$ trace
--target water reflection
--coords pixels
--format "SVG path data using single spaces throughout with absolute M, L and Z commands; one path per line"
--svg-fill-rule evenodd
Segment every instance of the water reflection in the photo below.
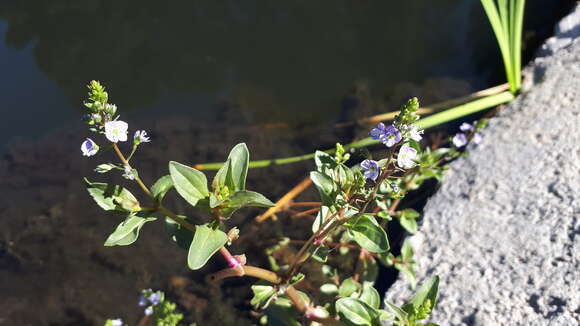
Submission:
M 348 1 L 293 1 L 281 5 L 267 1 L 173 1 L 169 3 L 154 1 L 73 1 L 58 0 L 47 2 L 23 1 L 4 2 L 0 10 L 0 18 L 8 23 L 6 45 L 20 50 L 32 45 L 36 61 L 41 70 L 63 90 L 72 106 L 76 106 L 85 93 L 84 84 L 91 79 L 106 81 L 117 103 L 123 108 L 141 108 L 154 106 L 159 110 L 168 108 L 159 100 L 166 94 L 186 94 L 193 99 L 202 96 L 227 99 L 240 104 L 246 115 L 256 122 L 317 120 L 327 118 L 335 112 L 341 95 L 357 80 L 367 80 L 380 90 L 387 88 L 399 81 L 418 82 L 451 57 L 461 57 L 454 46 L 454 31 L 459 15 L 441 24 L 448 12 L 457 12 L 459 0 L 438 1 L 437 10 L 425 10 L 423 1 L 369 1 L 364 3 Z M 194 112 L 208 109 L 193 102 L 185 109 Z M 464 60 L 463 74 L 472 73 Z M 457 74 L 460 67 L 454 66 L 447 74 Z M 460 23 L 465 28 L 466 17 Z

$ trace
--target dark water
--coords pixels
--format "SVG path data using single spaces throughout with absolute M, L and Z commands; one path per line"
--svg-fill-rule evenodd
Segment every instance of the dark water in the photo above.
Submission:
M 289 122 L 296 124 L 333 121 L 339 118 L 342 98 L 355 86 L 365 85 L 378 98 L 401 97 L 433 92 L 422 97 L 437 99 L 482 88 L 501 81 L 501 64 L 491 31 L 478 1 L 461 0 L 419 1 L 295 1 L 282 4 L 266 1 L 173 1 L 169 4 L 152 1 L 5 1 L 0 4 L 0 100 L 3 112 L 0 149 L 17 138 L 32 139 L 58 129 L 66 128 L 81 115 L 86 82 L 92 79 L 100 80 L 108 86 L 113 100 L 124 112 L 131 111 L 157 118 L 170 114 L 183 115 L 203 121 L 214 121 L 223 105 L 234 106 L 241 118 L 253 123 Z M 527 21 L 528 36 L 538 37 L 538 27 L 559 11 L 557 1 L 537 1 L 543 18 Z
M 103 248 L 100 243 L 117 222 L 101 214 L 83 191 L 80 179 L 84 174 L 97 179 L 92 170 L 97 162 L 80 157 L 79 145 L 85 135 L 80 118 L 88 80 L 102 80 L 132 130 L 144 128 L 152 133 L 154 142 L 143 149 L 140 172 L 149 185 L 157 177 L 166 173 L 166 161 L 200 162 L 221 160 L 231 145 L 246 140 L 255 159 L 299 154 L 334 142 L 337 136 L 330 126 L 335 122 L 393 110 L 410 96 L 417 96 L 427 105 L 504 82 L 503 69 L 495 40 L 478 0 L 399 1 L 191 1 L 22 1 L 0 0 L 0 194 L 0 293 L 8 293 L 0 303 L 0 326 L 10 321 L 20 325 L 97 325 L 104 317 L 137 315 L 139 309 L 133 302 L 140 287 L 166 288 L 175 275 L 186 275 L 183 253 L 167 245 L 167 239 L 148 227 L 136 245 L 125 248 Z M 575 1 L 528 0 L 524 38 L 526 59 L 551 32 L 554 24 Z M 252 170 L 249 182 L 250 187 L 276 199 L 298 181 L 311 166 L 306 163 L 292 167 Z M 180 305 L 193 311 L 218 299 L 201 286 L 190 284 Z M 251 232 L 252 211 L 234 221 L 245 227 L 241 234 Z M 248 291 L 246 280 L 228 293 L 232 297 L 245 297 Z M 246 244 L 237 253 L 263 249 L 260 245 Z M 169 202 L 178 212 L 188 211 L 178 202 Z M 194 317 L 211 320 L 201 309 Z M 235 316 L 235 308 L 225 315 Z M 279 182 L 267 181 L 274 175 Z

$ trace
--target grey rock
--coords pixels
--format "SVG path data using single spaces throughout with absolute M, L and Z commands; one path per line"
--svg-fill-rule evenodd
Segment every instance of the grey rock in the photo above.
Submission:
M 577 7 L 573 14 L 560 27 L 563 32 L 548 44 L 553 44 L 551 55 L 536 59 L 525 71 L 526 81 L 523 92 L 491 121 L 480 144 L 468 149 L 468 156 L 453 162 L 439 191 L 426 205 L 423 222 L 419 233 L 411 238 L 416 252 L 418 281 L 422 283 L 434 275 L 440 275 L 440 300 L 430 320 L 444 325 L 580 325 L 580 41 L 578 37 L 580 12 Z M 412 295 L 407 282 L 401 277 L 387 293 L 387 299 L 398 303 Z M 562 34 L 566 38 L 573 33 L 575 39 L 560 43 Z

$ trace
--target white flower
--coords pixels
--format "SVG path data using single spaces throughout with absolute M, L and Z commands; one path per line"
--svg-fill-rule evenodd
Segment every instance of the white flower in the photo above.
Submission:
M 136 179 L 132 169 L 127 165 L 125 165 L 124 168 L 124 174 L 122 176 L 127 179 L 132 180 Z
M 147 136 L 147 132 L 144 130 L 137 130 L 134 135 L 134 143 L 138 145 L 138 144 L 148 142 L 150 142 L 150 138 Z
M 83 156 L 85 156 L 89 157 L 94 155 L 98 152 L 99 148 L 99 146 L 95 144 L 93 140 L 89 138 L 88 138 L 82 143 L 81 148 L 81 150 L 83 154 Z
M 118 319 L 111 320 L 111 325 L 114 326 L 123 326 L 123 322 L 122 319 L 118 318 Z
M 459 133 L 455 135 L 452 140 L 453 144 L 458 148 L 460 148 L 466 145 L 468 141 L 466 135 L 462 133 Z
M 413 167 L 415 164 L 414 159 L 416 158 L 417 154 L 417 150 L 416 150 L 406 144 L 402 146 L 401 147 L 397 157 L 397 163 L 399 167 L 408 169 Z
M 127 140 L 127 134 L 128 124 L 123 121 L 110 121 L 105 123 L 105 134 L 107 139 L 112 142 L 116 143 L 120 141 L 123 142 Z
M 411 125 L 408 130 L 409 136 L 411 139 L 418 142 L 419 141 L 422 139 L 422 136 L 421 136 L 424 132 L 424 130 L 419 130 L 416 125 Z
M 469 131 L 473 129 L 473 125 L 472 125 L 468 123 L 465 122 L 461 124 L 459 128 L 461 131 L 465 132 Z
M 472 137 L 471 142 L 472 140 L 472 143 L 476 145 L 480 143 L 481 142 L 483 138 L 481 134 L 479 133 L 475 133 Z
M 145 315 L 147 315 L 148 316 L 153 314 L 153 308 L 154 307 L 151 306 L 147 307 L 144 311 Z

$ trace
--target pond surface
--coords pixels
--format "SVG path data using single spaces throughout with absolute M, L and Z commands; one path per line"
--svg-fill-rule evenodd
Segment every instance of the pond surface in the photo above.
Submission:
M 349 141 L 355 133 L 345 135 L 332 129 L 334 123 L 394 110 L 411 96 L 418 96 L 426 105 L 459 96 L 504 82 L 503 68 L 495 40 L 478 0 L 345 1 L 297 1 L 287 2 L 222 0 L 206 1 L 96 1 L 80 0 L 26 1 L 0 1 L 0 195 L 0 292 L 9 294 L 0 303 L 0 325 L 97 325 L 107 316 L 137 316 L 136 293 L 144 287 L 165 288 L 183 274 L 198 280 L 203 273 L 189 273 L 184 266 L 184 253 L 169 245 L 163 231 L 146 227 L 134 247 L 104 248 L 100 244 L 118 221 L 101 213 L 85 194 L 81 177 L 99 178 L 92 171 L 97 162 L 80 156 L 79 146 L 86 133 L 81 119 L 87 83 L 94 78 L 104 83 L 131 130 L 148 129 L 154 141 L 138 153 L 140 173 L 148 184 L 167 172 L 167 160 L 195 163 L 222 160 L 232 145 L 245 140 L 256 159 L 295 155 L 333 144 L 338 139 Z M 553 25 L 575 1 L 528 0 L 524 38 L 526 59 L 552 31 Z M 301 179 L 312 166 L 307 162 L 298 165 L 250 171 L 249 187 L 276 199 Z M 196 312 L 194 317 L 211 321 L 202 308 L 217 298 L 207 298 L 207 289 L 192 281 L 180 305 Z M 228 317 L 246 309 L 248 304 L 228 299 L 248 296 L 248 282 L 240 281 L 223 296 Z M 254 211 L 242 212 L 235 222 L 242 226 L 242 232 L 251 236 Z M 252 253 L 264 248 L 252 243 L 235 250 Z M 183 204 L 169 199 L 169 206 L 187 214 Z M 221 324 L 246 325 L 249 318 L 245 318 Z M 125 181 L 115 174 L 115 182 Z
M 443 99 L 502 82 L 502 66 L 491 31 L 478 1 L 454 0 L 439 0 L 428 5 L 423 1 L 298 1 L 281 4 L 264 1 L 173 1 L 169 4 L 152 1 L 71 1 L 57 0 L 48 2 L 20 1 L 4 1 L 0 6 L 0 98 L 4 115 L 0 135 L 0 150 L 18 138 L 33 140 L 54 130 L 67 128 L 78 123 L 88 80 L 97 79 L 109 87 L 113 102 L 125 113 L 129 111 L 155 118 L 178 115 L 209 122 L 219 119 L 224 107 L 233 107 L 240 118 L 254 124 L 285 122 L 296 125 L 332 122 L 344 116 L 345 103 L 343 99 L 355 89 L 363 88 L 394 106 L 409 96 L 423 95 L 423 101 Z M 557 1 L 532 1 L 528 7 L 543 6 L 544 20 L 527 19 L 527 35 L 534 39 L 546 32 L 536 26 L 543 25 L 550 14 L 559 14 Z

